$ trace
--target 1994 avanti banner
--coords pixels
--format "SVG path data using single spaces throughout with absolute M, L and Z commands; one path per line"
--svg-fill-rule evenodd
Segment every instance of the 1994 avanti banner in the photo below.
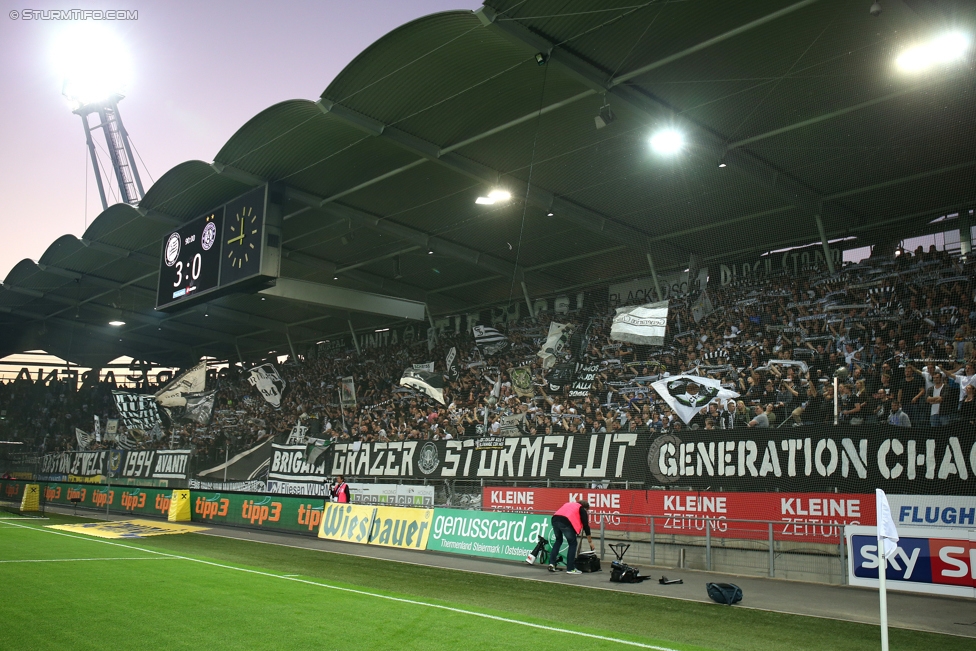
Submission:
M 773 490 L 867 493 L 879 487 L 891 492 L 949 495 L 976 491 L 976 432 L 878 427 L 839 427 L 774 429 L 698 430 L 676 434 L 640 435 L 629 433 L 506 437 L 502 449 L 477 449 L 475 440 L 348 444 L 336 444 L 329 452 L 330 473 L 356 477 L 419 478 L 549 479 L 590 482 L 607 481 L 641 482 L 646 486 L 667 486 L 703 489 L 756 491 Z
M 171 480 L 184 480 L 189 477 L 191 450 L 141 450 L 137 451 L 115 450 L 67 452 L 45 455 L 42 459 L 39 475 L 41 480 L 54 481 L 98 481 L 107 476 L 124 479 Z

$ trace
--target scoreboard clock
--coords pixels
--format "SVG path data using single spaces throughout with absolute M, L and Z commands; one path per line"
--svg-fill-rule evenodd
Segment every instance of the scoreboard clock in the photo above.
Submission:
M 213 290 L 219 285 L 219 237 L 222 230 L 224 211 L 223 207 L 192 221 L 167 235 L 164 239 L 157 294 L 157 309 Z
M 180 227 L 163 238 L 156 308 L 160 310 L 175 309 L 228 293 L 270 284 L 277 277 L 280 258 L 280 226 L 273 218 L 281 214 L 277 206 L 269 205 L 267 185 L 255 189 Z
M 220 262 L 221 284 L 226 285 L 260 274 L 262 258 L 265 224 L 265 187 L 261 187 L 242 196 L 226 205 L 224 225 L 221 240 L 223 248 Z

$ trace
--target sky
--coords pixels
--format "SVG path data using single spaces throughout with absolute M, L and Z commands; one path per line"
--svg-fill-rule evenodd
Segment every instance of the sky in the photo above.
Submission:
M 274 103 L 297 98 L 315 100 L 341 70 L 364 49 L 391 30 L 426 14 L 455 9 L 477 9 L 478 0 L 317 0 L 268 2 L 219 0 L 150 2 L 135 0 L 100 2 L 93 0 L 0 0 L 0 267 L 0 280 L 23 258 L 38 259 L 50 243 L 64 234 L 80 235 L 102 210 L 79 117 L 73 114 L 61 92 L 63 81 L 57 55 L 67 35 L 92 26 L 110 33 L 127 53 L 131 72 L 119 113 L 145 167 L 139 167 L 145 189 L 172 167 L 191 158 L 211 162 L 224 143 L 248 120 Z M 27 10 L 55 9 L 137 10 L 136 20 L 87 22 L 22 19 Z

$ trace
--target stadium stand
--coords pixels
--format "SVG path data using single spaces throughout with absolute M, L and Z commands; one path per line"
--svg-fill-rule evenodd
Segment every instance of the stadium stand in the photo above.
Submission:
M 198 459 L 218 460 L 228 444 L 232 454 L 274 437 L 283 442 L 297 422 L 311 425 L 311 435 L 343 441 L 436 440 L 485 435 L 485 408 L 489 434 L 529 434 L 669 431 L 683 428 L 679 418 L 648 385 L 666 374 L 694 373 L 714 378 L 742 395 L 734 406 L 715 400 L 690 422 L 690 429 L 720 429 L 749 426 L 756 404 L 765 410 L 771 426 L 833 423 L 832 384 L 827 380 L 841 368 L 839 422 L 857 425 L 889 422 L 892 401 L 900 401 L 911 425 L 930 425 L 931 408 L 923 395 L 937 373 L 944 373 L 954 399 L 936 425 L 973 426 L 973 397 L 965 388 L 974 383 L 973 265 L 933 249 L 899 252 L 894 259 L 869 259 L 845 266 L 833 275 L 811 266 L 797 275 L 736 282 L 706 290 L 713 311 L 697 320 L 690 307 L 698 293 L 670 300 L 667 345 L 662 348 L 621 344 L 608 338 L 613 308 L 605 300 L 563 316 L 546 312 L 498 326 L 511 343 L 502 352 L 484 358 L 469 333 L 443 336 L 432 349 L 425 340 L 364 350 L 316 351 L 288 360 L 280 369 L 287 388 L 278 411 L 266 403 L 246 380 L 245 367 L 233 366 L 220 377 L 211 425 L 183 424 L 163 440 L 164 447 L 195 450 Z M 74 428 L 98 414 L 103 421 L 116 417 L 110 386 L 103 382 L 70 392 L 66 383 L 44 384 L 21 381 L 0 385 L 0 409 L 7 410 L 6 430 L 41 453 L 75 449 Z M 552 320 L 584 326 L 592 322 L 582 358 L 601 365 L 590 397 L 567 400 L 560 392 L 547 391 L 546 372 L 537 354 Z M 396 384 L 405 367 L 435 359 L 437 372 L 446 372 L 443 360 L 451 347 L 459 349 L 460 377 L 446 388 L 446 406 Z M 513 389 L 509 370 L 527 365 L 532 369 L 535 397 L 522 397 Z M 349 375 L 356 379 L 358 407 L 342 409 L 337 402 L 338 380 Z M 504 417 L 522 414 L 527 418 L 517 429 L 500 431 Z M 796 365 L 777 362 L 804 362 L 807 372 Z

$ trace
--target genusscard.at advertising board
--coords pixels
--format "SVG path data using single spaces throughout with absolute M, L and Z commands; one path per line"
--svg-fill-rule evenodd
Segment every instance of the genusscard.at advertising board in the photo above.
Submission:
M 548 538 L 550 531 L 549 518 L 544 516 L 501 512 L 488 512 L 446 509 L 435 509 L 432 529 L 427 549 L 437 551 L 512 560 L 524 560 L 536 545 L 540 536 Z

